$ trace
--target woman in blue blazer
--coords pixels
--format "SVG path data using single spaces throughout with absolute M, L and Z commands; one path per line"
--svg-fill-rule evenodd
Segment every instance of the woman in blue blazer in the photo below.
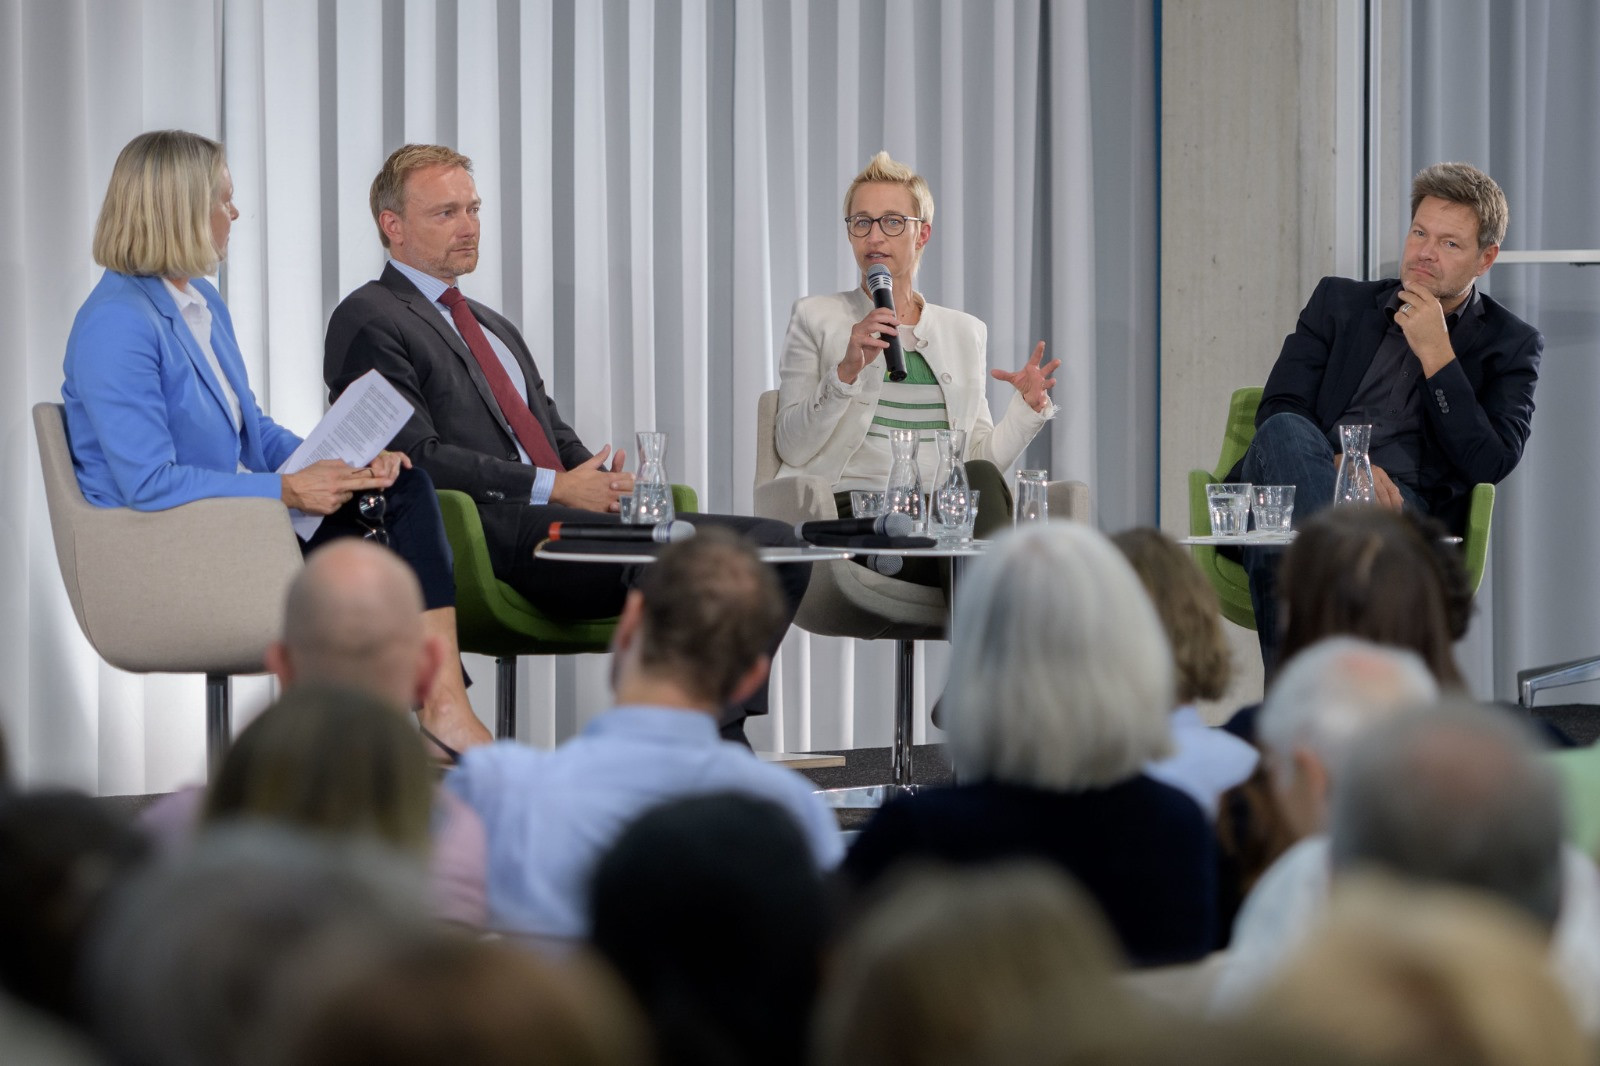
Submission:
M 469 708 L 456 649 L 452 561 L 430 481 L 400 453 L 385 452 L 364 469 L 327 459 L 289 475 L 274 472 L 301 441 L 261 411 L 251 391 L 227 307 L 204 275 L 216 273 L 236 218 L 232 182 L 221 144 L 195 134 L 172 130 L 141 133 L 117 158 L 96 228 L 93 255 L 107 270 L 76 316 L 67 346 L 62 390 L 68 434 L 80 487 L 93 505 L 155 511 L 211 497 L 252 496 L 281 499 L 284 505 L 325 518 L 303 551 L 338 536 L 375 534 L 408 561 L 422 585 L 429 640 L 442 641 L 446 666 L 420 717 L 425 729 L 456 750 L 491 739 Z

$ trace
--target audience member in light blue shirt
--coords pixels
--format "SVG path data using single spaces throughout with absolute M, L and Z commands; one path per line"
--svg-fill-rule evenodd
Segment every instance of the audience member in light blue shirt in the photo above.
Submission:
M 596 717 L 577 737 L 548 753 L 506 741 L 470 751 L 445 784 L 476 810 L 485 825 L 489 848 L 488 897 L 491 926 L 558 939 L 587 934 L 586 900 L 592 869 L 629 823 L 661 802 L 689 795 L 733 791 L 773 801 L 795 817 L 821 870 L 833 867 L 843 854 L 836 818 L 802 775 L 758 761 L 746 747 L 720 739 L 717 722 L 721 707 L 744 698 L 765 680 L 770 663 L 765 651 L 784 620 L 783 600 L 772 574 L 746 542 L 722 530 L 702 529 L 691 539 L 669 547 L 630 593 L 613 639 L 615 708 Z

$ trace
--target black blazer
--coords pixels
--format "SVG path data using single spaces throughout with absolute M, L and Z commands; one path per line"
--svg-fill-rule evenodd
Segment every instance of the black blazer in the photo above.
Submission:
M 1518 463 L 1531 428 L 1533 394 L 1544 341 L 1539 332 L 1482 293 L 1481 314 L 1462 320 L 1450 337 L 1456 359 L 1425 381 L 1423 447 L 1418 491 L 1434 513 L 1448 519 L 1476 482 L 1499 483 Z M 1267 381 L 1255 424 L 1283 411 L 1301 414 L 1328 434 L 1348 408 L 1390 324 L 1383 306 L 1401 283 L 1395 279 L 1365 282 L 1327 276 L 1320 282 L 1284 345 Z
M 464 491 L 478 503 L 490 552 L 497 570 L 506 566 L 515 547 L 519 508 L 528 505 L 536 469 L 520 460 L 512 431 L 495 403 L 488 383 L 462 338 L 443 320 L 440 310 L 399 271 L 388 265 L 379 279 L 357 289 L 341 302 L 330 319 L 325 345 L 324 376 L 333 399 L 363 373 L 376 368 L 414 406 L 416 413 L 391 444 L 429 474 L 438 488 Z M 550 435 L 568 469 L 592 457 L 546 393 L 542 379 L 522 336 L 506 318 L 470 298 L 468 304 L 481 324 L 504 342 L 517 360 L 527 381 L 529 409 Z

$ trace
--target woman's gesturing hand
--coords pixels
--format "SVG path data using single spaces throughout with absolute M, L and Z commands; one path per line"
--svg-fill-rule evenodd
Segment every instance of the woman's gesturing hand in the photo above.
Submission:
M 1052 376 L 1062 363 L 1059 359 L 1053 359 L 1047 364 L 1041 366 L 1046 344 L 1041 340 L 1035 347 L 1031 356 L 1022 368 L 1015 372 L 1007 372 L 996 368 L 990 371 L 993 378 L 1011 383 L 1022 395 L 1025 401 L 1036 411 L 1043 412 L 1048 404 L 1048 390 L 1056 384 L 1056 379 Z

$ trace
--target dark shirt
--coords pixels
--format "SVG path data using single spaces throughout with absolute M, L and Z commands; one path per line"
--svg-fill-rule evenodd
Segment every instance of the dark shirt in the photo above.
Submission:
M 1348 408 L 1327 435 L 1337 455 L 1343 450 L 1338 431 L 1338 425 L 1372 425 L 1369 456 L 1392 480 L 1418 490 L 1423 450 L 1423 372 L 1420 362 L 1410 349 L 1395 316 L 1400 304 L 1398 285 L 1383 307 L 1390 324 Z M 1453 334 L 1458 323 L 1465 317 L 1481 316 L 1482 305 L 1475 285 L 1464 302 L 1446 316 L 1447 329 Z
M 1008 859 L 1036 858 L 1062 866 L 1097 900 L 1134 965 L 1158 965 L 1202 958 L 1216 946 L 1216 845 L 1212 827 L 1196 803 L 1183 792 L 1142 775 L 1103 789 L 1067 792 L 988 782 L 932 789 L 888 804 L 868 823 L 841 867 L 855 886 L 865 888 L 906 860 L 929 859 L 969 866 Z

